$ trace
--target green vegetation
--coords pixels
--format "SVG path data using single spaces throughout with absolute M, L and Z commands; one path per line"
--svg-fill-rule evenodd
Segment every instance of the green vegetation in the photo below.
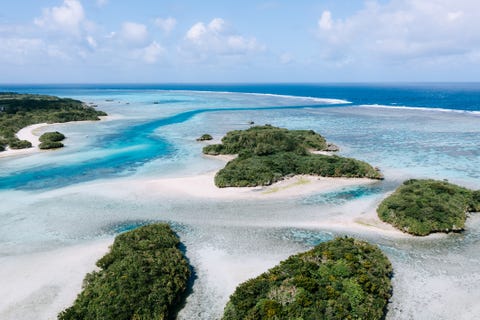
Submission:
M 40 143 L 39 148 L 42 149 L 52 149 L 64 147 L 63 143 L 59 142 L 65 139 L 65 136 L 61 133 L 57 131 L 55 132 L 47 132 L 43 134 L 42 135 L 39 139 Z
M 60 313 L 58 318 L 63 320 L 72 319 L 78 320 L 85 319 L 119 320 L 144 319 L 160 320 L 173 318 L 184 299 L 188 281 L 190 277 L 190 271 L 187 261 L 179 249 L 180 243 L 178 238 L 167 224 L 152 224 L 119 235 L 112 246 L 110 252 L 98 261 L 97 265 L 101 270 L 89 274 L 85 277 L 83 290 L 78 296 L 73 306 Z
M 41 135 L 39 139 L 40 142 L 53 141 L 61 141 L 65 139 L 67 137 L 61 133 L 57 131 L 53 132 L 47 132 Z
M 460 231 L 464 229 L 467 212 L 476 212 L 480 211 L 480 191 L 473 191 L 444 181 L 428 180 L 419 180 L 414 179 L 406 181 L 390 196 L 385 199 L 376 210 L 380 219 L 395 226 L 402 231 L 415 235 L 424 236 L 436 232 L 445 232 Z
M 350 238 L 339 238 L 319 245 L 307 252 L 292 256 L 267 272 L 240 285 L 230 298 L 224 312 L 223 320 L 250 319 L 383 319 L 387 302 L 391 295 L 391 285 L 390 278 L 392 274 L 391 264 L 378 247 Z
M 32 143 L 26 140 L 20 140 L 17 138 L 16 138 L 14 139 L 9 140 L 9 145 L 11 149 L 23 149 L 32 147 Z
M 195 140 L 200 141 L 206 141 L 211 140 L 214 138 L 209 134 L 203 134 L 203 135 Z
M 206 146 L 202 151 L 206 154 L 214 155 L 225 154 L 239 154 L 237 158 L 231 161 L 215 175 L 215 184 L 219 187 L 244 187 L 264 185 L 269 185 L 289 175 L 306 174 L 333 177 L 365 177 L 375 179 L 382 179 L 381 174 L 367 163 L 354 159 L 336 156 L 318 155 L 308 152 L 312 150 L 325 150 L 329 146 L 324 137 L 310 130 L 288 130 L 267 125 L 253 127 L 243 131 L 237 130 L 229 132 L 222 140 L 222 144 L 218 144 Z
M 266 125 L 264 126 L 255 126 L 245 130 L 236 130 L 228 132 L 222 139 L 222 144 L 211 145 L 204 147 L 203 152 L 210 155 L 228 154 L 251 155 L 259 155 L 259 156 L 272 154 L 280 152 L 295 152 L 304 153 L 304 150 L 310 149 L 317 150 L 324 150 L 327 146 L 325 138 L 311 130 L 290 130 Z
M 103 116 L 107 114 L 96 110 L 92 107 L 86 105 L 80 101 L 72 99 L 51 96 L 26 94 L 8 93 L 0 93 L 0 144 L 4 149 L 8 144 L 12 149 L 27 148 L 32 146 L 26 141 L 19 140 L 15 135 L 20 129 L 33 124 L 45 122 L 50 123 L 89 120 L 99 120 L 99 116 Z

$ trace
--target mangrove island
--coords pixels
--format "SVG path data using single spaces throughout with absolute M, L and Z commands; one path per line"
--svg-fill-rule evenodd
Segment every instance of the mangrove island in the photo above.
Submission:
M 331 241 L 320 244 L 310 251 L 292 256 L 267 272 L 238 286 L 236 290 L 231 296 L 224 312 L 223 320 L 258 319 L 383 319 L 386 312 L 386 306 L 391 295 L 391 285 L 392 265 L 379 248 L 368 243 L 350 238 L 337 238 Z
M 59 314 L 58 319 L 65 320 L 97 319 L 110 320 L 151 319 L 169 319 L 174 316 L 184 301 L 186 290 L 191 273 L 189 265 L 180 248 L 180 240 L 167 224 L 152 224 L 126 232 L 117 236 L 109 252 L 96 263 L 100 270 L 87 275 L 84 281 L 83 290 L 78 296 L 73 305 Z
M 377 210 L 379 218 L 384 221 L 407 233 L 420 236 L 425 236 L 432 233 L 439 232 L 454 232 L 463 231 L 468 212 L 476 212 L 480 211 L 480 191 L 474 191 L 443 181 L 439 181 L 430 179 L 424 180 L 411 179 L 406 181 L 391 195 L 382 201 Z
M 22 94 L 6 92 L 0 92 L 0 151 L 3 151 L 8 146 L 12 149 L 18 149 L 29 148 L 33 145 L 28 141 L 18 139 L 15 134 L 21 129 L 27 126 L 40 123 L 61 123 L 73 121 L 96 120 L 100 120 L 99 116 L 107 116 L 105 112 L 96 110 L 95 108 L 84 103 L 78 100 L 45 95 L 27 94 Z
M 269 125 L 252 127 L 246 130 L 236 130 L 228 132 L 222 139 L 222 143 L 210 145 L 203 148 L 203 153 L 209 155 L 232 154 L 238 154 L 238 157 L 232 160 L 215 175 L 215 186 L 220 187 L 244 187 L 265 186 L 281 180 L 287 176 L 304 174 L 328 177 L 367 178 L 376 179 L 382 179 L 380 172 L 367 163 L 359 160 L 332 155 L 314 154 L 310 151 L 324 151 L 332 147 L 326 142 L 325 138 L 312 130 L 290 130 Z

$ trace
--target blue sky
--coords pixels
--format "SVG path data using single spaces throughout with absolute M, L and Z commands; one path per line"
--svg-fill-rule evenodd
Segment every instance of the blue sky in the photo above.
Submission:
M 352 1 L 316 0 L 229 1 L 65 0 L 16 0 L 3 3 L 0 9 L 0 83 L 32 83 L 173 82 L 367 82 L 396 81 L 480 81 L 480 2 L 476 0 L 412 0 Z

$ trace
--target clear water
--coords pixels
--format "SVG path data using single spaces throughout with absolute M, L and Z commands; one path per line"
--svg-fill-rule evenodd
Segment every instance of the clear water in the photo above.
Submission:
M 468 187 L 480 189 L 480 84 L 362 85 L 251 85 L 31 86 L 10 86 L 0 90 L 42 93 L 76 98 L 97 104 L 113 117 L 109 121 L 62 124 L 53 127 L 67 135 L 66 148 L 57 151 L 0 159 L 0 284 L 0 319 L 54 319 L 57 312 L 70 303 L 81 284 L 81 279 L 103 251 L 86 250 L 99 243 L 108 243 L 114 235 L 153 221 L 169 221 L 181 237 L 196 274 L 193 290 L 178 318 L 185 319 L 212 319 L 220 317 L 225 303 L 237 284 L 266 270 L 292 254 L 339 235 L 351 235 L 379 244 L 395 265 L 394 294 L 389 307 L 388 319 L 476 319 L 480 313 L 477 302 L 480 298 L 479 243 L 480 219 L 476 214 L 470 218 L 466 233 L 422 239 L 403 239 L 375 233 L 342 231 L 318 227 L 318 222 L 346 215 L 360 215 L 376 206 L 387 193 L 393 190 L 404 180 L 411 177 L 446 179 Z M 142 179 L 196 175 L 218 169 L 222 163 L 201 157 L 202 144 L 194 140 L 205 132 L 218 139 L 231 129 L 246 129 L 250 120 L 258 124 L 268 123 L 292 129 L 314 129 L 341 147 L 341 154 L 365 160 L 382 170 L 387 179 L 369 186 L 341 188 L 333 192 L 312 194 L 295 199 L 245 201 L 192 198 L 176 198 L 145 192 L 138 186 Z M 340 99 L 347 101 L 325 101 L 304 97 Z M 269 93 L 274 95 L 245 94 L 241 92 Z

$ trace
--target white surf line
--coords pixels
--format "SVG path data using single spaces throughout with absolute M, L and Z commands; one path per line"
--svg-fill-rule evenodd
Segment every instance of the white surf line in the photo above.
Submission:
M 176 92 L 207 93 L 230 94 L 238 94 L 262 96 L 266 96 L 283 98 L 292 99 L 298 99 L 309 100 L 317 102 L 321 102 L 329 104 L 351 104 L 352 102 L 345 100 L 340 99 L 324 98 L 305 96 L 286 95 L 278 94 L 263 93 L 245 92 L 224 91 L 202 90 L 186 90 L 180 89 L 178 90 L 170 89 L 168 90 L 156 90 L 159 92 Z
M 371 104 L 373 105 L 358 105 L 358 107 L 367 108 L 373 108 L 390 109 L 403 110 L 424 111 L 432 111 L 437 112 L 452 113 L 469 114 L 477 116 L 480 116 L 480 111 L 460 110 L 456 109 L 436 108 L 421 107 L 401 106 L 396 105 L 394 106 L 375 104 Z

